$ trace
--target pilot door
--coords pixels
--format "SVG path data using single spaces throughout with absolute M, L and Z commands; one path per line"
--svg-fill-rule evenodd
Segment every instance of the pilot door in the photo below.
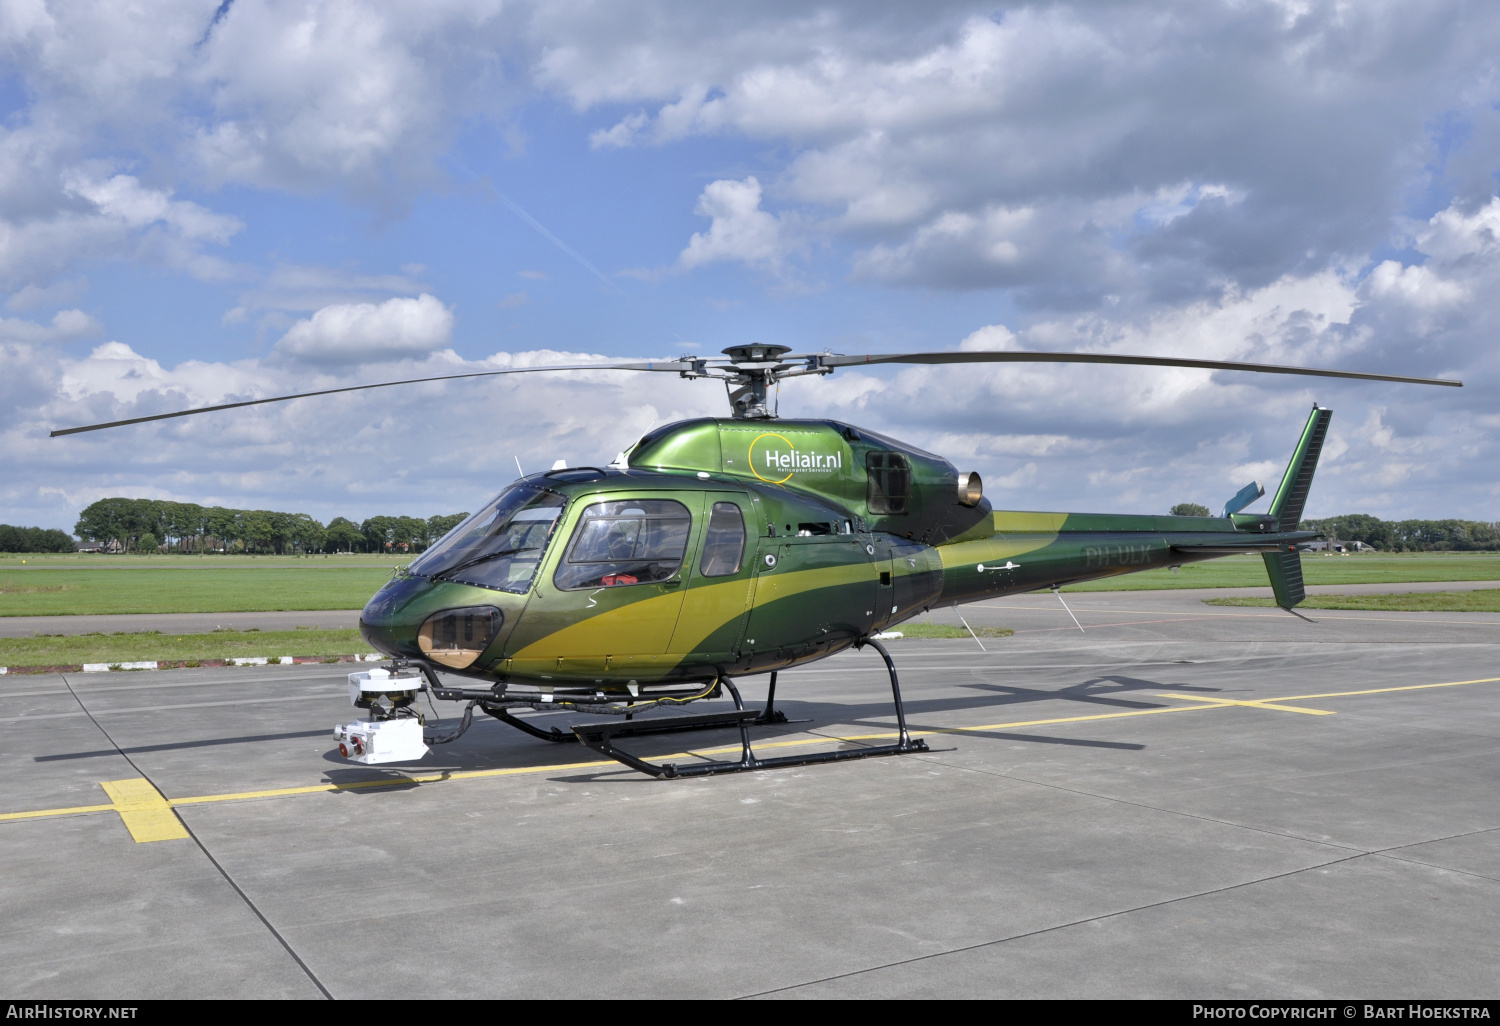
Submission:
M 509 672 L 552 679 L 590 679 L 599 672 L 639 674 L 642 679 L 656 679 L 679 660 L 667 654 L 683 604 L 685 561 L 694 544 L 698 517 L 679 497 L 601 500 L 584 507 L 575 520 L 551 575 L 538 582 L 523 619 L 524 647 L 512 651 Z

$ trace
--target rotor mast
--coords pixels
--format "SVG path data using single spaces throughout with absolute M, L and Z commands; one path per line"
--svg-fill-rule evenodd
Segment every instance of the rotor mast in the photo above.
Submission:
M 822 375 L 832 373 L 835 368 L 823 365 L 822 354 L 796 354 L 788 357 L 792 347 L 776 344 L 747 344 L 723 349 L 729 360 L 711 360 L 688 355 L 680 360 L 693 366 L 680 372 L 683 378 L 717 378 L 724 381 L 734 420 L 769 420 L 777 418 L 776 412 L 769 403 L 769 389 L 780 379 L 811 374 Z

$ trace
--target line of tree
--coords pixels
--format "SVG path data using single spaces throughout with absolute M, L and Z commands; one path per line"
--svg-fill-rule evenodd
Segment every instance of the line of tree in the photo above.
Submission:
M 1384 551 L 1500 551 L 1500 523 L 1451 519 L 1386 521 L 1365 514 L 1350 514 L 1315 520 L 1303 520 L 1299 526 L 1303 530 L 1316 530 L 1333 540 L 1362 542 Z
M 326 526 L 306 513 L 287 513 L 264 510 L 244 510 L 151 499 L 104 498 L 83 509 L 73 532 L 80 538 L 134 552 L 236 552 L 274 554 L 337 552 L 388 552 L 408 554 L 423 551 L 468 515 L 464 513 L 420 518 L 401 516 L 375 516 L 358 523 L 339 516 Z
M 61 530 L 35 527 L 22 527 L 0 524 L 0 552 L 23 553 L 74 552 L 75 546 L 73 538 Z

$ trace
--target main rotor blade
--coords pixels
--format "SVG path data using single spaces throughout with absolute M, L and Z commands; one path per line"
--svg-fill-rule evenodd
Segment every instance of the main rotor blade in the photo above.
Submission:
M 428 377 L 341 387 L 210 406 L 83 426 L 52 430 L 48 437 L 54 437 L 129 425 L 302 398 L 409 384 L 525 373 L 582 370 L 613 370 L 678 372 L 692 369 L 693 365 L 689 362 L 670 360 L 617 364 L 588 364 L 514 368 L 490 371 Z
M 836 367 L 895 363 L 916 364 L 1014 363 L 1079 363 L 1175 367 L 1328 377 L 1459 387 L 1463 385 L 1459 380 L 1390 375 L 1292 366 L 1176 358 L 1102 354 L 1019 351 L 993 351 L 989 352 L 946 352 L 856 355 L 824 355 L 819 358 L 823 366 Z

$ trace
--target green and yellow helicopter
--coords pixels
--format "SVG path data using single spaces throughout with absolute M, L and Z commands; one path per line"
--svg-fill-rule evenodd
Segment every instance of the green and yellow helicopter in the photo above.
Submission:
M 768 406 L 769 388 L 786 378 L 878 364 L 1077 363 L 1159 366 L 1460 386 L 1458 381 L 1296 367 L 1159 357 L 1014 351 L 867 355 L 795 354 L 782 345 L 745 345 L 724 349 L 725 357 L 511 369 L 385 382 L 260 399 L 54 431 L 54 436 L 313 396 L 430 381 L 549 371 L 614 369 L 723 380 L 733 416 L 680 422 L 653 429 L 606 467 L 574 467 L 521 477 L 392 578 L 367 604 L 359 621 L 363 637 L 392 660 L 388 678 L 357 698 L 376 721 L 421 719 L 413 702 L 423 683 L 434 698 L 468 702 L 460 728 L 426 743 L 451 741 L 468 727 L 475 707 L 538 738 L 585 745 L 643 772 L 669 778 L 926 750 L 907 730 L 896 668 L 876 636 L 925 610 L 1238 553 L 1261 552 L 1278 605 L 1290 611 L 1304 598 L 1298 545 L 1318 535 L 1297 529 L 1332 413 L 1314 405 L 1266 515 L 1240 512 L 1265 493 L 1258 482 L 1245 487 L 1214 517 L 1014 512 L 992 510 L 977 473 L 960 473 L 950 461 L 875 432 L 831 420 L 780 420 Z M 888 669 L 899 733 L 893 744 L 766 759 L 753 753 L 748 727 L 786 721 L 774 707 L 777 671 L 865 645 L 879 653 Z M 740 759 L 677 765 L 651 763 L 618 747 L 624 737 L 738 727 Z M 514 714 L 524 709 L 599 714 L 595 724 L 547 730 Z M 734 711 L 636 718 L 639 714 L 721 696 L 723 688 L 733 697 Z M 747 710 L 733 678 L 771 672 L 766 707 Z M 483 688 L 444 684 L 439 671 L 484 681 Z

